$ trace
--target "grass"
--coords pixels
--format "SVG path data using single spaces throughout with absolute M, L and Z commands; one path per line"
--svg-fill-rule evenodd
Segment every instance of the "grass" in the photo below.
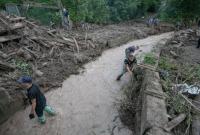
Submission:
M 176 131 L 182 134 L 188 132 L 188 127 L 190 127 L 192 121 L 192 117 L 191 112 L 192 114 L 191 105 L 184 100 L 176 90 L 172 89 L 172 86 L 175 84 L 179 84 L 186 83 L 190 85 L 190 84 L 194 84 L 199 79 L 200 75 L 200 71 L 199 66 L 192 66 L 188 64 L 180 65 L 182 64 L 177 61 L 174 61 L 174 60 L 167 57 L 161 57 L 159 61 L 159 69 L 164 70 L 166 70 L 169 74 L 169 76 L 164 80 L 162 79 L 161 81 L 162 87 L 165 92 L 167 96 L 166 100 L 167 106 L 168 114 L 174 117 L 178 114 L 184 113 L 185 115 L 186 113 L 186 120 L 179 125 L 174 129 L 174 133 Z M 176 132 L 175 135 L 177 135 Z
M 165 57 L 161 57 L 159 61 L 159 68 L 165 70 L 169 71 L 172 70 L 176 70 L 177 69 L 177 65 L 175 64 L 171 61 L 170 60 L 170 59 Z
M 156 56 L 152 53 L 147 53 L 144 58 L 144 62 L 143 60 L 144 64 L 148 64 L 154 66 L 155 65 L 157 60 Z

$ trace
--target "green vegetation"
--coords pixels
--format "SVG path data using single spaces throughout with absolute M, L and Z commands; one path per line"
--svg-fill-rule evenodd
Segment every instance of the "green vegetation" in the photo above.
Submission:
M 150 12 L 155 14 L 155 16 L 159 16 L 161 19 L 176 22 L 178 21 L 188 25 L 193 21 L 193 22 L 198 20 L 200 16 L 199 11 L 200 13 L 200 0 L 62 0 L 63 5 L 68 9 L 71 17 L 72 21 L 77 22 L 84 21 L 82 22 L 101 23 L 105 23 L 125 21 L 128 20 L 147 15 Z M 28 15 L 32 17 L 37 18 L 43 22 L 49 21 L 49 18 L 55 18 L 57 15 L 56 11 L 52 11 L 44 9 L 45 10 L 39 9 L 32 9 Z M 0 0 L 0 7 L 3 8 L 5 3 L 21 3 L 23 0 Z M 33 2 L 45 3 L 51 5 L 57 5 L 56 0 L 33 0 Z M 56 18 L 55 22 L 59 21 Z M 44 15 L 44 17 L 41 16 Z
M 183 22 L 187 24 L 188 24 L 195 19 L 198 19 L 200 16 L 199 11 L 200 13 L 200 1 L 198 0 L 167 0 L 165 1 L 164 1 L 161 7 L 161 17 L 165 19 L 169 19 L 171 20 Z
M 155 65 L 157 60 L 156 56 L 152 53 L 147 53 L 144 58 L 144 61 L 142 61 L 146 64 L 148 64 L 154 66 Z
M 176 70 L 177 68 L 176 64 L 174 64 L 174 63 L 170 61 L 170 59 L 165 57 L 161 57 L 159 61 L 159 68 L 165 70 L 169 71 L 172 70 Z
M 15 59 L 17 60 L 13 59 L 11 62 L 15 65 L 16 65 L 17 69 L 21 72 L 22 75 L 32 75 L 32 69 L 30 65 L 24 61 L 20 59 Z
M 26 14 L 25 16 L 27 16 L 27 18 L 32 18 L 38 20 L 40 20 L 41 23 L 46 25 L 50 25 L 50 23 L 51 21 L 57 25 L 59 25 L 61 21 L 60 15 L 59 12 L 55 12 L 55 10 L 46 9 L 38 8 L 30 8 Z
M 200 77 L 200 69 L 199 65 L 194 65 L 186 64 L 182 65 L 180 62 L 173 59 L 171 59 L 168 57 L 163 57 L 163 55 L 160 59 L 159 64 L 159 69 L 162 71 L 167 71 L 169 74 L 169 76 L 167 76 L 163 79 L 161 81 L 162 86 L 167 96 L 166 100 L 168 112 L 169 115 L 173 117 L 174 116 L 182 113 L 186 114 L 186 120 L 180 124 L 177 128 L 174 129 L 174 132 L 178 131 L 180 134 L 180 132 L 184 133 L 188 132 L 192 121 L 192 115 L 191 115 L 193 110 L 191 106 L 176 89 L 175 90 L 174 84 L 180 84 L 187 83 L 188 85 L 192 85 L 199 81 Z

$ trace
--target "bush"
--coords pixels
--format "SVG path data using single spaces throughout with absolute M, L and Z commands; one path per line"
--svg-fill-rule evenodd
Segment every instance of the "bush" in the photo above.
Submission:
M 151 53 L 147 53 L 144 58 L 144 61 L 142 61 L 146 64 L 153 65 L 153 67 L 156 63 L 157 59 L 155 55 Z

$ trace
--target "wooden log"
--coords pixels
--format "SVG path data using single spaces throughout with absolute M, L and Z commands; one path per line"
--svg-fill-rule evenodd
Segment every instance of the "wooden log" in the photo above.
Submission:
M 14 71 L 15 69 L 15 67 L 7 63 L 5 63 L 1 61 L 0 62 L 0 70 L 9 71 Z
M 50 30 L 46 32 L 53 37 L 55 37 L 57 36 L 52 33 L 56 33 L 56 32 L 55 28 L 54 30 Z
M 167 123 L 166 124 L 165 126 L 164 124 L 164 130 L 168 131 L 169 132 L 183 121 L 186 117 L 186 115 L 185 114 L 181 114 L 179 115 L 172 120 Z
M 0 35 L 7 33 L 11 31 L 11 32 L 16 30 L 19 29 L 23 28 L 25 26 L 21 23 L 16 23 L 16 24 L 12 26 L 8 29 L 1 29 L 0 31 Z
M 16 22 L 20 21 L 25 20 L 25 17 L 17 17 L 13 18 L 9 18 L 9 21 L 12 22 Z
M 5 59 L 9 58 L 8 57 L 8 55 L 1 51 L 0 52 L 0 56 Z
M 38 25 L 34 24 L 34 23 L 27 20 L 24 20 L 24 22 L 25 22 L 29 25 L 33 26 L 34 27 L 40 27 Z
M 136 66 L 148 69 L 153 71 L 157 71 L 156 70 L 154 67 L 147 65 L 143 64 L 139 64 Z
M 15 24 L 10 26 L 10 29 L 11 31 L 19 29 L 24 28 L 24 25 L 21 23 L 15 23 Z
M 49 48 L 52 47 L 48 44 L 47 44 L 41 40 L 37 40 L 37 42 L 45 47 Z
M 77 49 L 77 51 L 78 55 L 80 51 L 79 50 L 79 46 L 76 39 L 74 37 L 73 39 Z
M 88 41 L 89 45 L 93 48 L 95 48 L 95 46 L 89 39 Z
M 0 43 L 2 43 L 14 40 L 19 39 L 22 37 L 20 36 L 14 35 L 10 35 L 8 36 L 0 36 Z
M 69 38 L 67 38 L 63 36 L 61 36 L 63 40 L 64 40 L 68 42 L 74 43 L 74 40 L 73 40 Z

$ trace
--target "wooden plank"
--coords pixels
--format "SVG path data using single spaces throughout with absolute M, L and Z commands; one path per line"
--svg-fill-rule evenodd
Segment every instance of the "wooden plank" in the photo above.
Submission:
M 25 20 L 25 17 L 18 17 L 14 18 L 9 18 L 9 21 L 12 22 L 16 22 L 20 21 Z
M 14 25 L 9 28 L 11 29 L 7 29 L 5 28 L 0 30 L 0 35 L 7 33 L 11 31 L 11 32 L 16 30 L 19 29 L 24 28 L 24 25 L 21 23 L 18 23 L 14 24 Z
M 9 71 L 14 71 L 15 69 L 15 67 L 7 63 L 5 63 L 1 61 L 0 62 L 0 70 Z
M 22 36 L 10 35 L 8 36 L 0 36 L 0 43 L 6 42 L 14 40 L 22 38 L 20 37 Z
M 24 28 L 24 25 L 21 23 L 15 23 L 15 24 L 10 26 L 10 30 L 14 30 Z

